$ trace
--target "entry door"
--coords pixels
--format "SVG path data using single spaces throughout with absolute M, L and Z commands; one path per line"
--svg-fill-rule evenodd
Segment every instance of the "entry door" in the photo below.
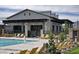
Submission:
M 42 25 L 31 25 L 31 32 L 32 36 L 36 36 L 34 37 L 39 36 L 40 36 L 40 30 L 42 29 Z

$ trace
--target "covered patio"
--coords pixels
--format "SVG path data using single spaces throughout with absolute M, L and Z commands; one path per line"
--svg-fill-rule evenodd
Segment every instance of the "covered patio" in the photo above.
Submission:
M 14 34 L 14 33 L 23 33 L 26 34 L 27 37 L 39 37 L 41 34 L 45 33 L 45 30 L 47 28 L 45 23 L 47 21 L 47 19 L 5 20 L 5 21 L 3 21 L 5 24 L 7 24 L 7 26 L 11 26 L 11 27 L 9 27 L 10 30 L 7 30 L 7 33 L 13 33 Z M 6 25 L 5 26 L 6 26 Z

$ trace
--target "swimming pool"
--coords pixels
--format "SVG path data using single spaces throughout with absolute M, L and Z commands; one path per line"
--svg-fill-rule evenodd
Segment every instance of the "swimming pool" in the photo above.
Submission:
M 0 39 L 0 47 L 5 46 L 13 45 L 25 43 L 36 42 L 36 40 L 24 40 L 26 41 L 22 40 L 12 39 Z

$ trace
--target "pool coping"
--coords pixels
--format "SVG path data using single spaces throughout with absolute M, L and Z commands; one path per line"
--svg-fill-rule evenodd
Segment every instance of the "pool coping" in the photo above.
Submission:
M 28 43 L 26 43 L 14 45 L 2 47 L 0 47 L 0 51 L 3 51 L 5 54 L 6 51 L 10 51 L 9 52 L 9 53 L 16 52 L 22 50 L 26 50 L 26 49 L 30 50 L 35 47 L 41 47 L 43 44 L 44 43 L 48 42 L 48 40 L 46 40 L 38 38 L 26 38 L 28 40 L 38 40 L 38 42 Z M 25 38 L 20 38 L 12 37 L 0 37 L 2 40 L 2 38 L 5 39 L 16 39 L 23 40 Z M 8 53 L 8 52 L 7 52 L 7 53 Z

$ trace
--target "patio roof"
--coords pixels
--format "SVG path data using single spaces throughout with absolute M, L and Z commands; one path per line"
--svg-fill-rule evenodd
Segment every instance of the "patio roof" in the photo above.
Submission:
M 63 23 L 66 21 L 72 24 L 74 23 L 68 19 L 60 19 L 62 22 Z
M 27 22 L 44 22 L 48 20 L 46 19 L 25 19 L 21 20 L 3 20 L 3 23 L 13 23 L 24 22 L 22 23 Z

